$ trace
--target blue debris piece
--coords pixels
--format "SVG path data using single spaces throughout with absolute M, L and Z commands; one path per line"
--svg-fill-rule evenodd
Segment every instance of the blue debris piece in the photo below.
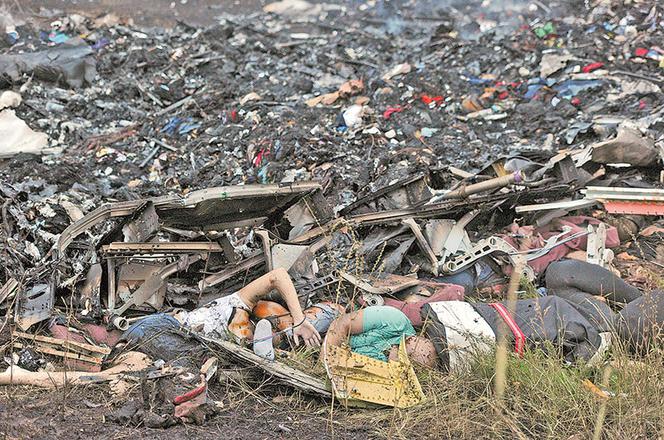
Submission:
M 557 91 L 559 96 L 566 99 L 570 99 L 575 96 L 582 91 L 591 89 L 599 87 L 602 85 L 602 81 L 598 80 L 567 80 L 553 87 L 553 89 Z
M 46 36 L 44 39 L 49 41 L 55 44 L 61 44 L 69 40 L 71 37 L 61 32 L 52 32 L 48 34 L 44 33 L 42 34 Z
M 193 118 L 188 118 L 172 117 L 167 123 L 159 132 L 165 133 L 170 136 L 177 134 L 182 135 L 189 133 L 202 126 L 197 122 L 193 122 Z

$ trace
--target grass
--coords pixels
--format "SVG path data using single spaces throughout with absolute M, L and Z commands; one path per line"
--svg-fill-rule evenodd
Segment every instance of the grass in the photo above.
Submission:
M 604 367 L 565 366 L 558 358 L 545 355 L 541 350 L 528 351 L 522 359 L 510 355 L 507 372 L 507 387 L 503 406 L 493 396 L 494 355 L 487 355 L 477 360 L 468 371 L 460 374 L 447 375 L 437 371 L 419 371 L 420 381 L 428 399 L 421 405 L 405 410 L 363 410 L 352 415 L 350 419 L 358 423 L 372 423 L 376 437 L 400 439 L 476 439 L 480 438 L 561 439 L 580 439 L 593 438 L 594 427 L 603 404 L 606 404 L 606 418 L 602 424 L 600 438 L 615 439 L 661 438 L 664 434 L 664 360 L 660 352 L 655 352 L 636 362 L 619 348 L 614 352 L 608 390 L 616 396 L 608 399 L 601 398 L 583 386 L 583 380 L 588 379 L 599 386 Z
M 581 366 L 567 366 L 554 356 L 546 356 L 542 350 L 527 351 L 523 358 L 509 357 L 504 405 L 500 405 L 494 396 L 492 383 L 495 369 L 495 355 L 486 355 L 480 358 L 464 373 L 447 375 L 437 371 L 419 371 L 419 377 L 427 398 L 423 404 L 406 410 L 359 410 L 349 418 L 358 423 L 372 423 L 376 437 L 400 439 L 476 439 L 480 438 L 523 439 L 592 439 L 596 422 L 602 406 L 606 404 L 606 417 L 601 426 L 601 439 L 641 439 L 662 438 L 664 433 L 664 359 L 661 352 L 656 351 L 636 361 L 618 346 L 612 356 L 608 390 L 615 396 L 605 399 L 588 390 L 583 384 L 585 378 L 600 386 L 606 365 L 596 368 Z
M 614 347 L 604 363 L 596 367 L 581 365 L 565 365 L 557 355 L 555 347 L 527 350 L 522 358 L 509 354 L 507 365 L 507 385 L 502 406 L 494 394 L 495 354 L 486 354 L 476 359 L 465 372 L 448 375 L 440 371 L 418 368 L 417 372 L 427 400 L 418 406 L 407 409 L 346 409 L 302 396 L 294 397 L 290 391 L 286 391 L 288 406 L 305 408 L 313 414 L 328 411 L 330 422 L 328 429 L 333 434 L 341 423 L 345 429 L 366 429 L 371 438 L 408 439 L 546 439 L 580 440 L 593 438 L 599 416 L 603 411 L 598 439 L 651 439 L 664 437 L 664 350 L 655 349 L 643 357 L 635 358 L 619 345 Z M 292 351 L 284 361 L 320 377 L 326 377 L 314 349 Z M 612 397 L 602 397 L 584 386 L 587 379 Z M 338 438 L 346 438 L 340 431 Z

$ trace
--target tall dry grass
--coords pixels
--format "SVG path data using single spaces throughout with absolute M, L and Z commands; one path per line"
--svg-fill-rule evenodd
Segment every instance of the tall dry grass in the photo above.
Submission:
M 430 370 L 418 372 L 427 400 L 422 404 L 411 409 L 356 410 L 348 417 L 353 423 L 370 424 L 374 435 L 379 438 L 410 439 L 592 439 L 601 408 L 605 404 L 605 417 L 601 424 L 600 439 L 664 439 L 664 358 L 658 349 L 639 359 L 633 358 L 620 347 L 615 347 L 608 363 L 595 368 L 563 364 L 560 359 L 541 350 L 530 350 L 521 358 L 510 355 L 508 359 L 505 394 L 500 405 L 494 393 L 495 353 L 479 357 L 465 373 L 449 374 Z M 606 391 L 612 396 L 605 398 L 593 392 L 583 384 L 586 379 L 599 386 L 609 362 L 611 367 Z

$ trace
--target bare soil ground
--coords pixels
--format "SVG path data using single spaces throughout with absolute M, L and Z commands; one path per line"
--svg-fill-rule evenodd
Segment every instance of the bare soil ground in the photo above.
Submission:
M 113 409 L 113 401 L 105 387 L 90 387 L 54 391 L 46 391 L 25 387 L 14 387 L 2 390 L 0 397 L 0 439 L 115 439 L 130 438 L 153 439 L 182 439 L 186 438 L 207 439 L 271 439 L 290 438 L 323 440 L 335 438 L 368 438 L 367 432 L 361 427 L 350 427 L 343 421 L 344 417 L 335 411 L 334 422 L 330 422 L 329 408 L 321 403 L 315 408 L 301 408 L 288 402 L 288 399 L 277 396 L 270 399 L 250 397 L 243 401 L 230 403 L 226 402 L 220 413 L 201 426 L 189 425 L 179 425 L 164 429 L 152 429 L 145 427 L 124 426 L 106 421 L 105 416 Z M 216 398 L 224 400 L 218 389 Z

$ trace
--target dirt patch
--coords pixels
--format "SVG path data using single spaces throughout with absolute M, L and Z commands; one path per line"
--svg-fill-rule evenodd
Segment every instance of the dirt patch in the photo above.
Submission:
M 124 426 L 105 421 L 105 415 L 124 402 L 114 402 L 109 392 L 103 387 L 88 386 L 59 391 L 46 391 L 23 387 L 4 388 L 0 396 L 0 438 L 19 439 L 25 438 L 38 439 L 102 439 L 137 438 L 161 440 L 188 438 L 212 439 L 229 438 L 242 440 L 257 439 L 292 438 L 325 440 L 336 438 L 367 438 L 370 427 L 349 426 L 341 410 L 335 412 L 334 422 L 330 422 L 329 407 L 322 403 L 295 400 L 291 394 L 260 397 L 248 397 L 240 401 L 229 402 L 221 387 L 211 388 L 210 396 L 225 403 L 220 411 L 202 426 L 188 425 L 179 425 L 166 429 L 152 429 L 144 427 Z

